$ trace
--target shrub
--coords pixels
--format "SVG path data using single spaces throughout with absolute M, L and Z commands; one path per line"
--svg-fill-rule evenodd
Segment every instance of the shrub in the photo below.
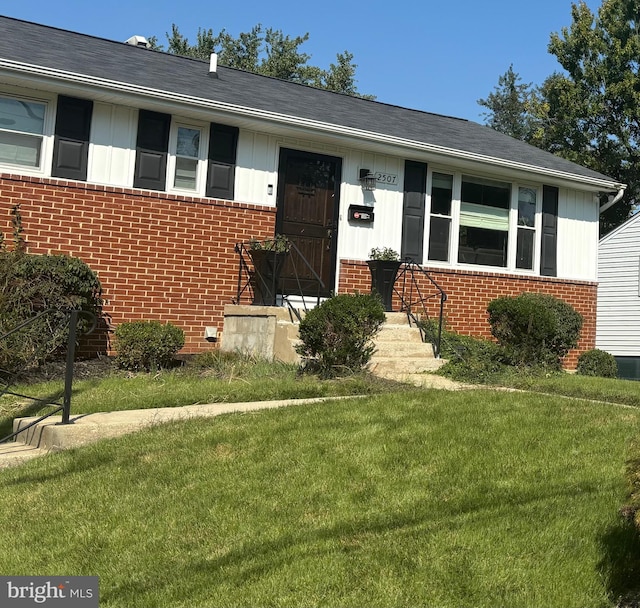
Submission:
M 80 259 L 64 255 L 30 255 L 18 249 L 13 251 L 0 250 L 0 335 L 5 334 L 25 321 L 49 309 L 55 309 L 52 313 L 46 315 L 0 342 L 0 367 L 10 371 L 41 363 L 57 357 L 66 345 L 68 337 L 67 322 L 69 311 L 77 309 L 101 315 L 101 286 L 96 274 Z M 88 327 L 88 320 L 81 318 L 79 324 L 80 333 Z
M 514 365 L 525 366 L 539 366 L 557 369 L 561 368 L 561 360 L 577 343 L 582 325 L 582 316 L 567 303 L 548 294 L 534 293 L 524 293 L 516 297 L 501 297 L 490 302 L 488 309 L 492 335 L 496 338 L 503 350 L 505 360 Z
M 598 349 L 592 349 L 581 354 L 578 359 L 577 368 L 576 372 L 581 375 L 602 377 L 609 378 L 616 378 L 618 372 L 615 357 L 609 353 Z
M 148 371 L 169 367 L 173 364 L 175 355 L 184 345 L 184 331 L 171 323 L 163 324 L 158 321 L 136 321 L 119 324 L 115 332 L 116 364 L 121 368 L 133 371 L 144 370 Z
M 360 371 L 369 361 L 374 351 L 372 339 L 379 330 L 385 319 L 384 308 L 378 296 L 359 294 L 342 294 L 329 299 L 307 313 L 300 325 L 299 334 L 302 344 L 297 347 L 297 352 L 304 357 L 311 360 L 322 376 L 329 377 L 343 373 Z
M 457 334 L 447 331 L 442 334 L 441 356 L 449 361 L 440 370 L 440 374 L 458 381 L 477 383 L 490 383 L 505 371 L 506 366 L 502 361 L 502 356 L 498 345 L 489 340 Z

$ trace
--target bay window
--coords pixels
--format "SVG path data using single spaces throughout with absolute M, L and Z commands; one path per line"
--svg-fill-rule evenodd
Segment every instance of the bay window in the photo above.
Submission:
M 35 168 L 40 168 L 44 131 L 46 104 L 40 102 L 16 98 L 0 97 L 0 163 Z

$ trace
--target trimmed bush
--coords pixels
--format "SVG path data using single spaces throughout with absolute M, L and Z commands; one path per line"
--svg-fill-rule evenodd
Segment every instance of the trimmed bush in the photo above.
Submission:
M 578 359 L 576 374 L 577 373 L 581 375 L 602 377 L 609 378 L 616 378 L 618 374 L 617 363 L 614 356 L 604 351 L 597 349 L 592 349 L 581 354 Z
M 116 363 L 120 368 L 133 371 L 149 371 L 173 366 L 176 353 L 184 346 L 184 331 L 171 323 L 163 324 L 158 321 L 134 321 L 120 324 L 116 329 L 115 336 Z
M 99 317 L 101 313 L 101 286 L 96 274 L 80 259 L 65 255 L 33 255 L 24 253 L 20 248 L 10 252 L 4 249 L 0 251 L 0 336 L 41 312 L 51 309 L 56 311 L 46 315 L 4 340 L 0 341 L 0 367 L 10 372 L 39 364 L 57 357 L 66 347 L 68 337 L 67 320 L 69 311 L 76 309 L 90 312 Z M 81 317 L 79 323 L 79 331 L 86 329 L 89 322 Z
M 360 371 L 367 365 L 374 351 L 372 341 L 385 319 L 384 307 L 377 295 L 352 294 L 343 294 L 331 298 L 308 312 L 300 324 L 299 335 L 302 342 L 296 349 L 322 376 L 327 377 Z
M 537 366 L 556 369 L 561 368 L 561 358 L 565 356 L 571 348 L 576 348 L 583 320 L 582 316 L 564 301 L 547 294 L 537 293 L 524 293 L 516 297 L 503 297 L 493 300 L 488 307 L 491 332 L 502 348 L 506 361 L 514 365 L 523 366 Z

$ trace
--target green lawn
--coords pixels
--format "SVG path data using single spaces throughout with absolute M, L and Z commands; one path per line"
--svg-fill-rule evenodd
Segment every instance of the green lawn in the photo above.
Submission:
M 630 441 L 640 430 L 640 410 L 546 396 L 480 390 L 464 392 L 412 391 L 174 424 L 32 461 L 21 467 L 0 472 L 0 572 L 16 575 L 99 575 L 102 607 L 326 606 L 551 607 L 614 606 L 618 597 L 640 581 L 640 544 L 616 513 L 625 500 L 624 468 Z

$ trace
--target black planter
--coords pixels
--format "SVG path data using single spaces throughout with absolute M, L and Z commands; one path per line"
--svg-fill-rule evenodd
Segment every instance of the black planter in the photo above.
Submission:
M 280 276 L 283 267 L 286 260 L 287 252 L 278 252 L 266 250 L 252 250 L 249 252 L 253 262 L 254 269 L 251 279 L 251 286 L 253 290 L 253 300 L 252 305 L 275 306 Z
M 401 261 L 379 260 L 368 260 L 367 263 L 370 270 L 372 279 L 371 284 L 372 292 L 376 292 L 380 295 L 386 312 L 392 312 L 392 304 L 393 288 L 397 273 L 401 265 Z

